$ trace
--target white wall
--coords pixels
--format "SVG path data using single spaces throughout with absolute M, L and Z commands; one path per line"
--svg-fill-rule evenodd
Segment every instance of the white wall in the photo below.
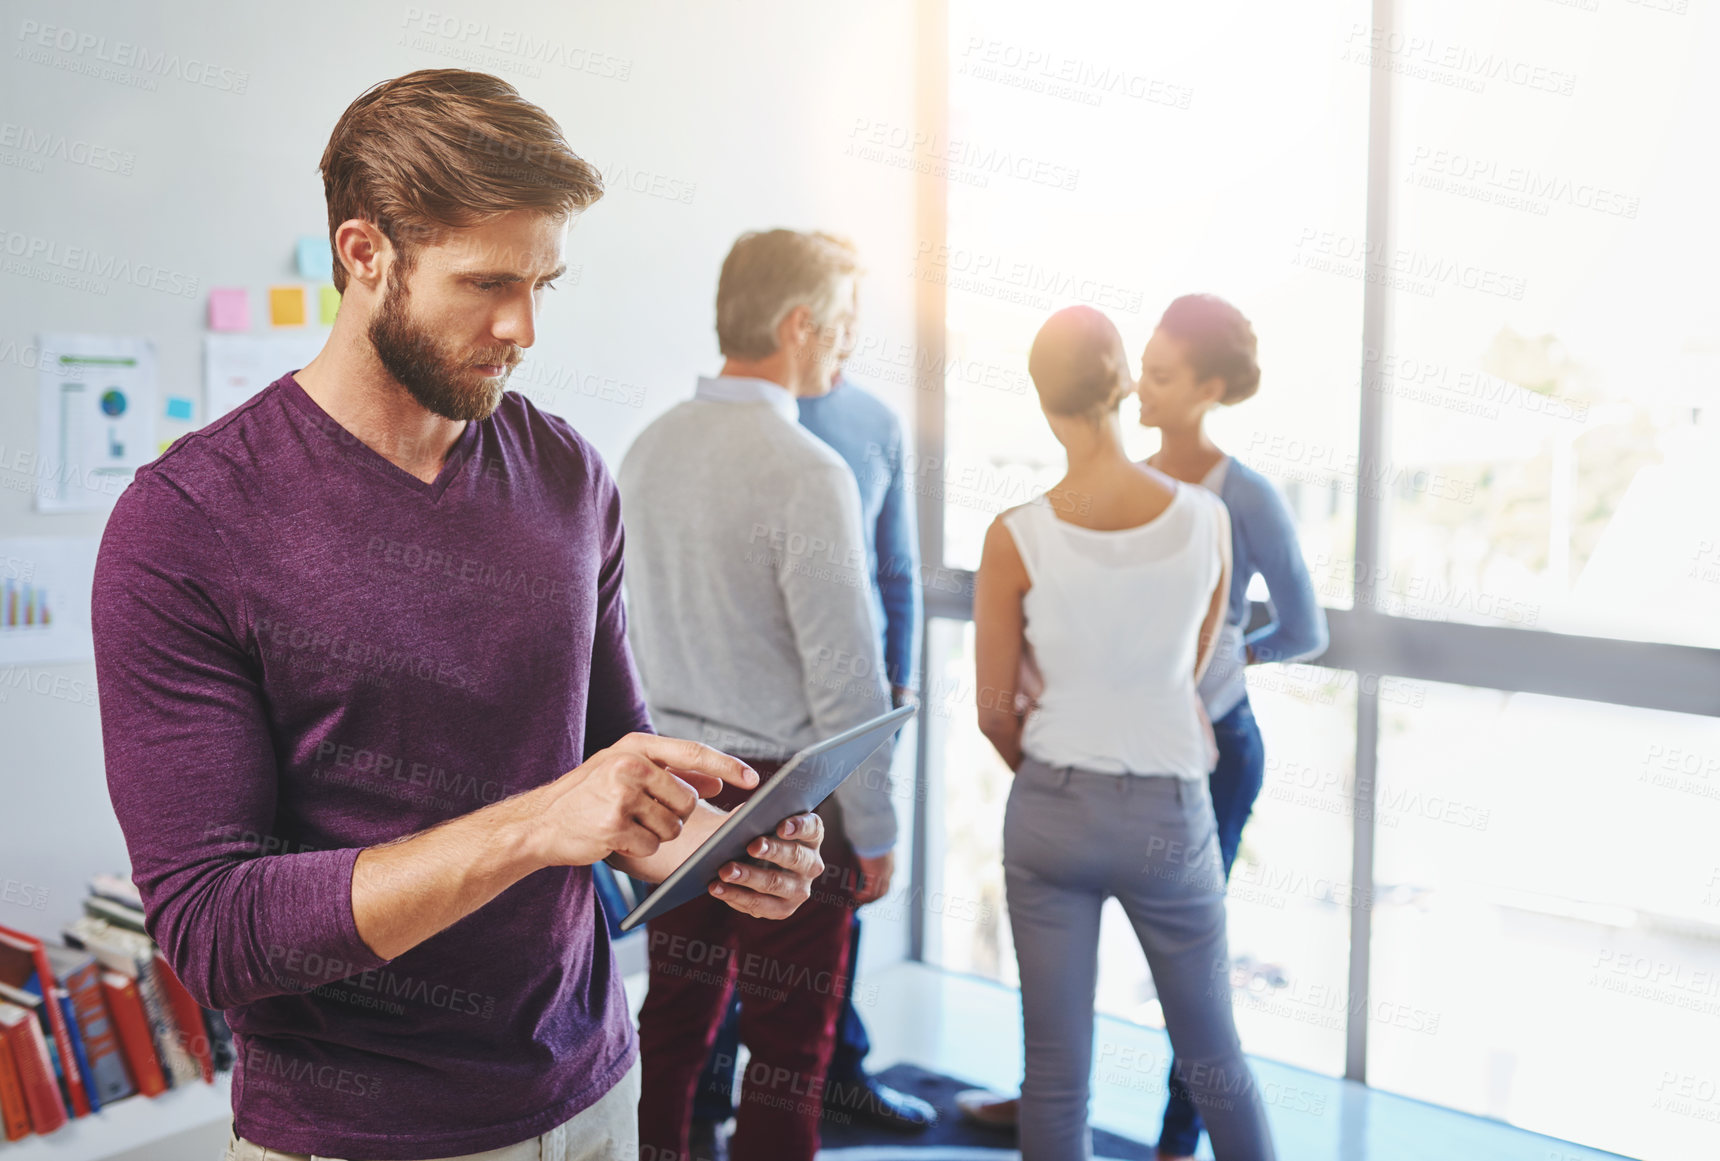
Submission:
M 189 298 L 117 282 L 101 293 L 49 284 L 0 264 L 0 536 L 95 536 L 104 522 L 99 514 L 37 515 L 13 452 L 35 446 L 36 382 L 29 347 L 38 331 L 67 330 L 149 336 L 158 344 L 162 393 L 197 399 L 196 423 L 157 422 L 163 440 L 202 425 L 201 346 L 209 285 L 250 286 L 256 332 L 269 283 L 293 281 L 293 239 L 326 229 L 317 161 L 338 113 L 370 83 L 422 67 L 476 67 L 504 75 L 559 120 L 576 149 L 602 167 L 613 189 L 574 229 L 569 258 L 580 278 L 553 295 L 518 379 L 533 384 L 604 377 L 642 390 L 642 407 L 599 402 L 575 389 L 531 394 L 570 418 L 614 465 L 638 431 L 718 365 L 712 322 L 716 270 L 736 233 L 776 225 L 838 229 L 859 242 L 872 274 L 863 290 L 864 331 L 903 345 L 912 337 L 913 180 L 906 172 L 842 155 L 857 120 L 912 126 L 913 0 L 850 5 L 786 0 L 459 1 L 446 7 L 367 0 L 311 0 L 288 6 L 182 0 L 146 5 L 86 0 L 0 0 L 0 252 L 37 238 L 160 266 L 201 288 Z M 97 707 L 17 687 L 0 702 L 0 880 L 47 889 L 42 910 L 0 899 L 0 923 L 51 933 L 76 912 L 89 874 L 125 865 L 123 844 L 106 799 Z M 103 64 L 121 42 L 216 68 L 215 79 L 242 94 L 156 73 L 154 92 L 116 81 L 99 69 L 134 78 L 150 74 Z M 126 173 L 28 156 L 5 143 L 24 130 L 96 145 L 132 158 Z M 900 924 L 871 924 L 867 963 L 901 954 Z M 40 674 L 94 685 L 93 663 L 29 666 L 31 684 Z M 599 72 L 583 72 L 518 50 L 527 39 Z M 912 388 L 875 384 L 909 422 Z M 70 52 L 35 44 L 46 26 L 58 28 Z

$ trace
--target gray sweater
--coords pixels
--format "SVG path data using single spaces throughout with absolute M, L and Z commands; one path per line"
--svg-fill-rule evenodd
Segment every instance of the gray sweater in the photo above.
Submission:
M 843 458 L 800 425 L 794 398 L 786 389 L 760 379 L 701 378 L 698 394 L 649 424 L 627 452 L 618 475 L 626 537 L 626 581 L 630 645 L 642 677 L 654 727 L 662 734 L 693 739 L 741 757 L 781 758 L 889 710 L 856 481 Z M 847 839 L 862 856 L 882 855 L 896 842 L 896 822 L 889 783 L 889 747 L 885 747 L 839 789 L 835 795 Z

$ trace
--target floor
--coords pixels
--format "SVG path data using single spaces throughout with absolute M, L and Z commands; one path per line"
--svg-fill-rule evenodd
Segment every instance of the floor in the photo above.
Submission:
M 1618 1156 L 1258 1058 L 1252 1062 L 1267 1104 L 1279 1155 L 1287 1161 L 1614 1161 Z M 904 1060 L 982 1085 L 1014 1091 L 1019 1082 L 1021 1052 L 1018 993 L 991 982 L 903 962 L 873 975 L 862 1011 L 875 1045 L 868 1063 L 878 1069 Z M 1162 1031 L 1110 1018 L 1099 1019 L 1093 1123 L 1141 1141 L 1155 1141 L 1164 1101 L 1169 1042 Z M 1209 1144 L 1203 1139 L 1201 1157 L 1211 1157 Z
M 1617 1161 L 1617 1156 L 1266 1060 L 1252 1061 L 1266 1100 L 1280 1158 L 1291 1161 Z M 872 974 L 861 986 L 862 1012 L 875 1045 L 868 1063 L 877 1070 L 905 1060 L 980 1085 L 1014 1091 L 1022 1062 L 1018 994 L 993 982 L 900 962 Z M 1123 1021 L 1099 1018 L 1093 1123 L 1141 1141 L 1154 1141 L 1163 1104 L 1168 1043 L 1162 1031 Z M 227 1136 L 226 1118 L 141 1149 L 111 1156 L 113 1161 L 216 1161 Z M 626 982 L 635 1008 L 642 999 L 643 977 L 634 973 Z M 1015 1154 L 988 1151 L 963 1157 L 1001 1161 Z M 1203 1140 L 1201 1157 L 1211 1158 L 1210 1146 Z M 865 1161 L 852 1155 L 831 1161 Z

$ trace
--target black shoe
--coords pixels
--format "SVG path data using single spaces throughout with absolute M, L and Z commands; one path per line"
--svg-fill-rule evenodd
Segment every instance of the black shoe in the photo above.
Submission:
M 880 1127 L 903 1132 L 921 1132 L 936 1124 L 938 1117 L 937 1108 L 921 1098 L 900 1091 L 863 1074 L 853 1080 L 827 1083 L 824 1105 L 824 1119 L 845 1123 L 858 1120 Z
M 729 1161 L 728 1141 L 723 1122 L 695 1119 L 691 1124 L 688 1161 Z

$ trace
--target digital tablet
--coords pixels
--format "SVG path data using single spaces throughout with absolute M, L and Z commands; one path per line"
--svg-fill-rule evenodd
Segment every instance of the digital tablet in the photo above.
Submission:
M 755 862 L 745 850 L 755 838 L 772 834 L 783 819 L 814 810 L 914 715 L 916 709 L 911 705 L 899 708 L 796 753 L 777 773 L 766 779 L 747 801 L 733 811 L 709 838 L 620 922 L 623 933 L 658 915 L 704 894 L 722 866 L 730 861 Z

